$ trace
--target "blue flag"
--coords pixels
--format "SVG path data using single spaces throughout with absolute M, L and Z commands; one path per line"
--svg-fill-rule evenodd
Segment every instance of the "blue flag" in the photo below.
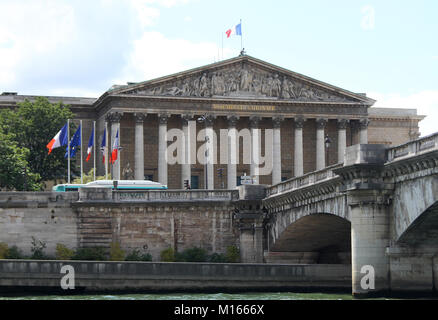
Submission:
M 81 146 L 81 127 L 80 124 L 77 130 L 71 140 L 70 145 L 70 158 L 72 158 L 75 156 L 77 149 L 77 148 Z M 65 158 L 68 158 L 68 148 L 66 149 Z

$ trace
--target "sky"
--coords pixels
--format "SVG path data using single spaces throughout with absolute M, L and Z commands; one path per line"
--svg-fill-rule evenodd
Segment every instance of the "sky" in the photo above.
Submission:
M 98 97 L 115 84 L 143 81 L 201 66 L 240 55 L 241 43 L 248 55 L 353 92 L 364 93 L 377 101 L 374 106 L 393 108 L 416 108 L 418 113 L 428 117 L 419 124 L 422 136 L 436 132 L 434 120 L 438 119 L 438 0 L 387 0 L 371 1 L 349 0 L 275 0 L 267 1 L 251 0 L 22 0 L 0 0 L 0 92 L 15 92 L 26 95 L 40 95 Z M 226 37 L 225 31 L 238 24 L 242 20 L 242 36 Z

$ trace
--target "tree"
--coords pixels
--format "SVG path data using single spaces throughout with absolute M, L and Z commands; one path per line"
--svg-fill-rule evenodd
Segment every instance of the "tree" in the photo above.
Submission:
M 9 147 L 9 152 L 15 152 L 20 149 L 18 153 L 20 157 L 24 157 L 28 163 L 28 168 L 27 172 L 39 175 L 38 183 L 45 181 L 65 178 L 67 174 L 67 162 L 64 156 L 66 147 L 55 148 L 49 156 L 46 146 L 67 121 L 68 118 L 72 119 L 74 115 L 69 108 L 61 103 L 51 104 L 47 98 L 39 97 L 33 102 L 26 100 L 13 110 L 2 110 L 0 113 L 0 127 L 6 135 L 15 142 L 14 147 Z M 73 175 L 78 173 L 73 158 L 71 165 Z M 69 131 L 74 132 L 74 126 L 72 123 Z M 12 166 L 19 165 L 11 163 Z
M 18 191 L 29 190 L 36 191 L 40 189 L 42 185 L 37 181 L 41 180 L 39 174 L 31 172 L 27 158 L 28 158 L 29 150 L 25 148 L 19 148 L 12 133 L 5 134 L 0 126 L 0 188 L 8 190 L 20 190 Z

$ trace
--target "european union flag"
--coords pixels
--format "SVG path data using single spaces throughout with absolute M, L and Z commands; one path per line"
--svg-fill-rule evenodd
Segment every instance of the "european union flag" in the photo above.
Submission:
M 71 140 L 70 145 L 70 158 L 72 158 L 75 156 L 77 149 L 77 148 L 81 146 L 81 127 L 80 124 L 77 130 Z M 68 148 L 66 149 L 65 158 L 68 158 Z

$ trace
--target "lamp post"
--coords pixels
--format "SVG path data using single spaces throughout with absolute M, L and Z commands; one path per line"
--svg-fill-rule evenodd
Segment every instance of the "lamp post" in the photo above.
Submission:
M 326 167 L 330 166 L 329 165 L 328 159 L 329 161 L 328 154 L 328 150 L 330 146 L 332 141 L 331 140 L 328 135 L 328 133 L 325 138 L 325 142 L 326 154 Z

